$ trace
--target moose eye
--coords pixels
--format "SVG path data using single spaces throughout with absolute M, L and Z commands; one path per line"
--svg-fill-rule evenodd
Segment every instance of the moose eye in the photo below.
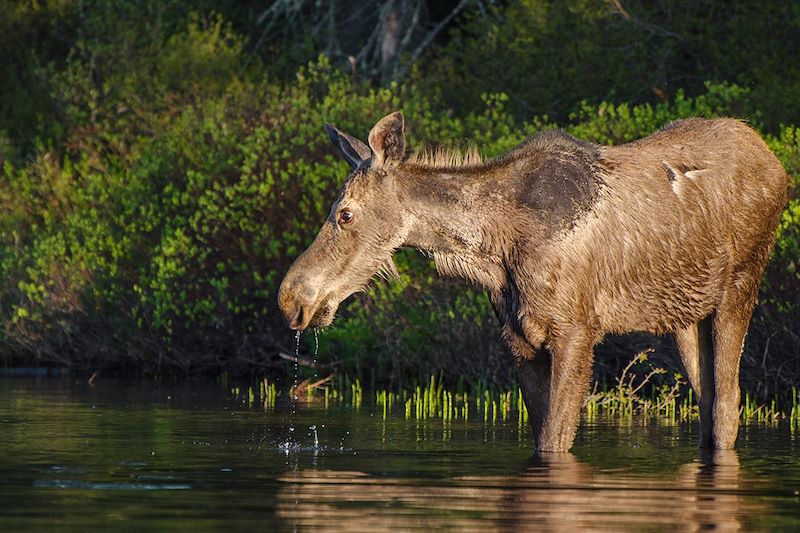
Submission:
M 340 212 L 339 217 L 339 222 L 341 225 L 348 224 L 353 221 L 354 215 L 351 211 L 345 209 Z

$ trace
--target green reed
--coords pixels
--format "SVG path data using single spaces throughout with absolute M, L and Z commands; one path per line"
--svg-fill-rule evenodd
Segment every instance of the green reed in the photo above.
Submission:
M 432 375 L 428 381 L 412 388 L 396 391 L 384 389 L 373 390 L 368 396 L 370 402 L 383 417 L 402 413 L 408 419 L 440 419 L 444 422 L 477 418 L 489 424 L 515 419 L 520 426 L 528 422 L 528 413 L 520 387 L 509 390 L 496 390 L 481 382 L 465 383 L 461 380 L 455 389 L 447 388 L 441 376 Z M 602 388 L 596 383 L 585 401 L 584 407 L 586 417 L 591 419 L 599 415 L 627 418 L 637 415 L 670 420 L 690 420 L 699 418 L 699 408 L 691 388 L 679 374 L 674 374 L 670 383 L 655 384 L 653 378 L 667 372 L 659 368 L 646 367 L 644 372 L 633 373 L 635 365 L 647 364 L 647 351 L 635 357 L 623 371 L 614 386 Z M 315 382 L 303 381 L 297 387 L 298 400 L 327 408 L 344 407 L 360 409 L 366 399 L 361 381 L 347 376 L 329 376 Z M 793 387 L 790 406 L 783 410 L 776 398 L 763 405 L 748 393 L 744 395 L 740 411 L 742 423 L 774 423 L 787 419 L 793 432 L 800 427 L 800 393 Z M 265 409 L 274 409 L 279 402 L 290 400 L 291 391 L 282 389 L 265 377 L 254 386 L 234 387 L 227 385 L 227 378 L 219 380 L 233 396 L 250 406 L 259 406 Z
M 796 387 L 792 387 L 792 400 L 791 409 L 789 417 L 790 425 L 793 434 L 800 425 L 800 405 L 798 396 L 798 392 Z

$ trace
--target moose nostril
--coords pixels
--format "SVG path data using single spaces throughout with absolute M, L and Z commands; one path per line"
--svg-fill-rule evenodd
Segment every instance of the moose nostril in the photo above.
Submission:
M 298 306 L 297 310 L 294 315 L 289 321 L 289 328 L 296 330 L 301 329 L 303 322 L 303 316 L 304 314 L 302 306 Z
M 317 301 L 318 291 L 312 282 L 311 284 L 302 270 L 297 272 L 292 268 L 282 282 L 278 294 L 278 303 L 281 311 L 289 327 L 294 330 L 300 330 L 305 329 L 313 316 Z

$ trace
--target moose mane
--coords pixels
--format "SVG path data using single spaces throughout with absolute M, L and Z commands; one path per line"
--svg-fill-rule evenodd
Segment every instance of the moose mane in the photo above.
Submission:
M 440 169 L 478 165 L 483 163 L 483 159 L 474 144 L 470 146 L 463 150 L 450 146 L 440 146 L 433 148 L 427 148 L 416 151 L 409 156 L 405 162 L 406 164 L 423 167 Z

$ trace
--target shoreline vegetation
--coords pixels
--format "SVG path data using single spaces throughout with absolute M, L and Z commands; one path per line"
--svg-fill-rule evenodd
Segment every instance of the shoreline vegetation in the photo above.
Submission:
M 266 377 L 246 385 L 230 385 L 230 375 L 224 373 L 216 380 L 234 399 L 251 408 L 274 409 L 282 405 L 321 407 L 325 409 L 344 407 L 358 410 L 365 406 L 385 417 L 401 413 L 408 419 L 441 419 L 444 423 L 455 420 L 477 419 L 494 424 L 516 419 L 521 427 L 528 425 L 528 414 L 519 388 L 499 389 L 480 382 L 466 383 L 462 381 L 449 388 L 440 377 L 433 375 L 423 384 L 395 390 L 369 388 L 366 393 L 360 379 L 330 375 L 320 379 L 313 377 L 284 387 Z M 653 387 L 649 380 L 654 376 L 668 372 L 647 363 L 647 352 L 642 352 L 633 358 L 612 386 L 602 386 L 595 381 L 581 411 L 590 420 L 600 415 L 628 419 L 634 416 L 672 421 L 699 420 L 699 408 L 687 383 L 680 375 L 673 375 L 672 384 Z M 800 396 L 796 387 L 792 387 L 790 397 L 784 401 L 774 399 L 762 404 L 748 393 L 743 394 L 739 420 L 744 424 L 769 424 L 788 423 L 793 434 L 800 426 Z M 648 372 L 644 377 L 639 378 L 629 371 L 637 364 L 647 364 Z
M 582 139 L 604 144 L 628 143 L 684 116 L 736 116 L 756 127 L 794 181 L 745 346 L 741 375 L 744 411 L 763 417 L 789 416 L 800 378 L 800 203 L 797 193 L 800 171 L 800 68 L 793 54 L 800 46 L 800 12 L 783 2 L 733 6 L 710 0 L 676 11 L 630 0 L 621 13 L 618 2 L 508 2 L 485 9 L 455 1 L 449 9 L 431 6 L 424 32 L 407 31 L 410 48 L 383 64 L 379 54 L 358 55 L 357 41 L 372 43 L 366 29 L 386 30 L 374 9 L 375 25 L 321 25 L 306 12 L 283 18 L 285 2 L 201 2 L 141 0 L 130 2 L 13 0 L 0 21 L 0 303 L 0 368 L 62 366 L 79 371 L 142 376 L 195 375 L 268 376 L 270 384 L 291 379 L 296 340 L 277 311 L 276 288 L 291 262 L 314 236 L 348 170 L 330 147 L 323 126 L 326 122 L 363 137 L 376 119 L 398 109 L 405 113 L 412 150 L 443 145 L 479 151 L 484 158 L 496 157 L 537 132 L 558 127 Z M 408 249 L 395 254 L 400 280 L 376 283 L 344 304 L 335 325 L 317 336 L 305 335 L 296 348 L 320 376 L 366 384 L 369 391 L 411 391 L 434 375 L 437 389 L 459 395 L 480 382 L 481 390 L 515 392 L 513 361 L 501 341 L 493 311 L 482 291 L 436 275 L 430 259 Z M 672 339 L 635 335 L 608 339 L 596 349 L 594 409 L 668 409 L 662 400 L 676 394 L 675 413 L 689 396 L 675 371 L 681 368 Z M 628 403 L 613 404 L 610 396 L 622 377 L 642 386 Z M 352 5 L 379 7 L 382 0 L 370 0 Z M 651 349 L 647 362 L 630 358 Z

